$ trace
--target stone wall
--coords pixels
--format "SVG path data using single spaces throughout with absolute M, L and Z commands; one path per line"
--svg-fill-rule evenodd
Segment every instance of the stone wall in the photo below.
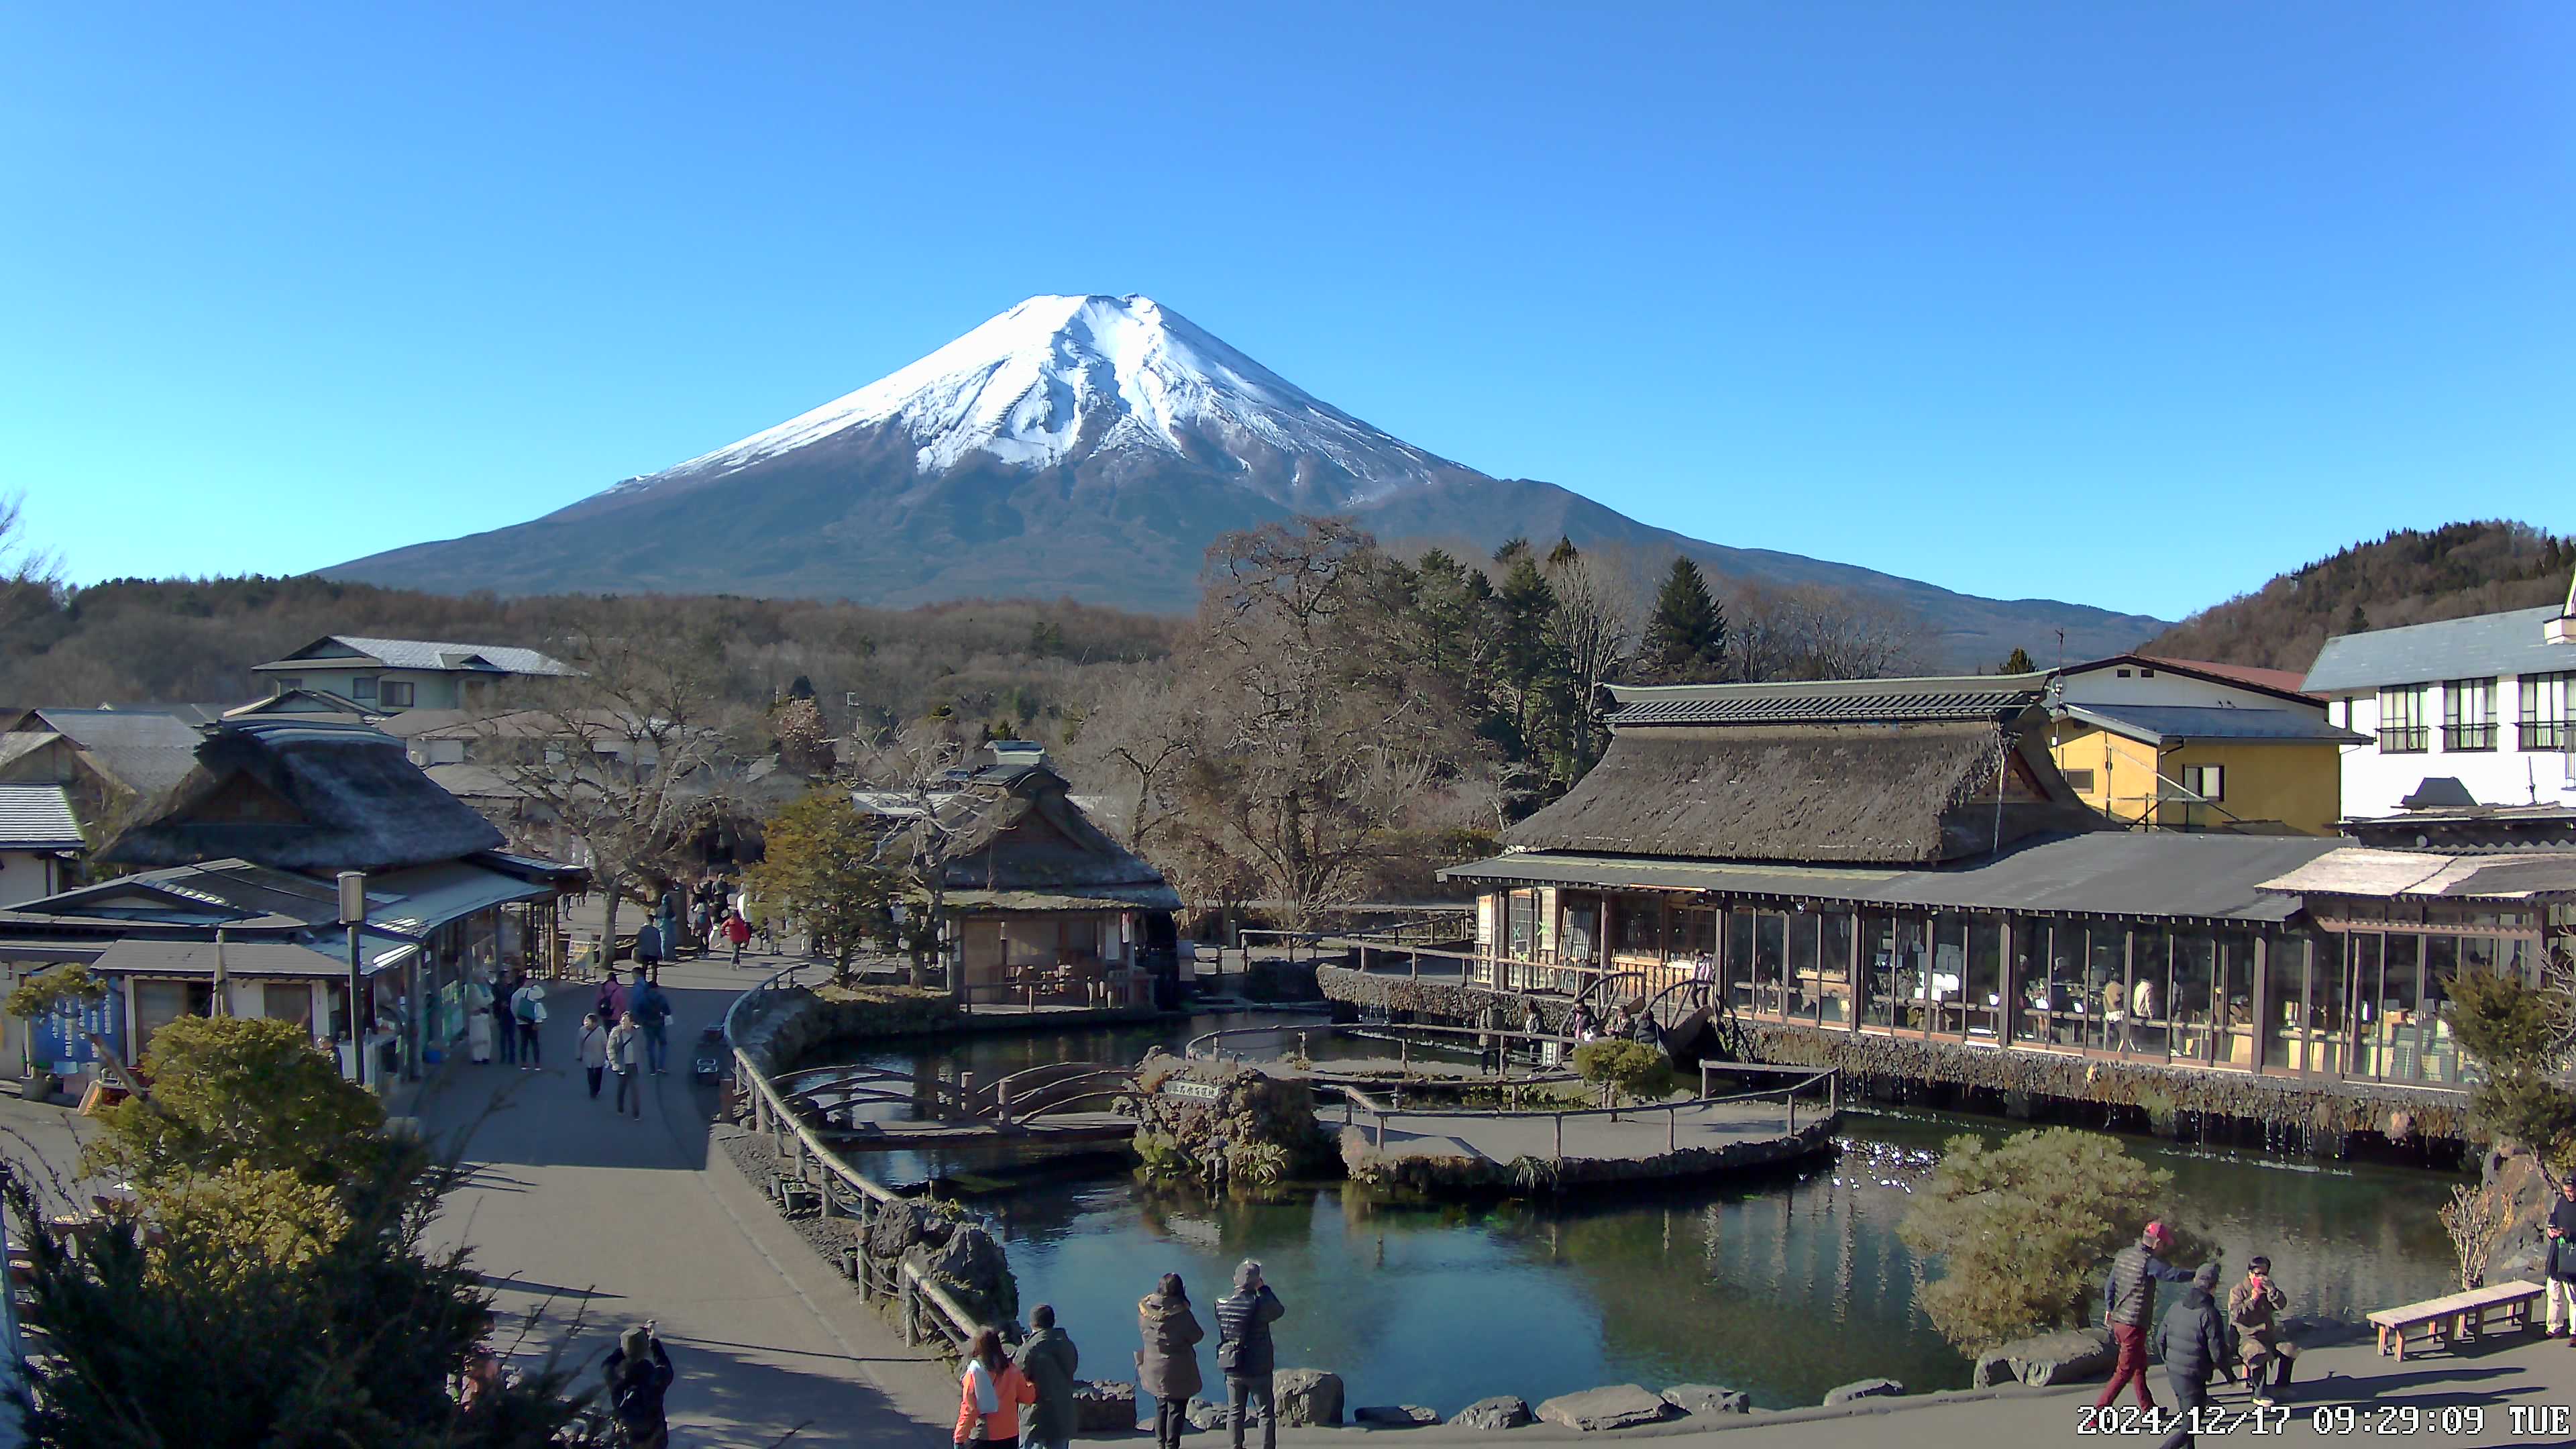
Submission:
M 1820 1119 L 1802 1127 L 1794 1136 L 1736 1144 L 1714 1149 L 1686 1149 L 1642 1159 L 1524 1158 L 1505 1164 L 1481 1157 L 1386 1156 L 1372 1148 L 1365 1128 L 1346 1128 L 1339 1138 L 1343 1164 L 1351 1179 L 1381 1194 L 1403 1198 L 1464 1194 L 1549 1192 L 1716 1175 L 1785 1162 L 1833 1150 L 1836 1123 Z

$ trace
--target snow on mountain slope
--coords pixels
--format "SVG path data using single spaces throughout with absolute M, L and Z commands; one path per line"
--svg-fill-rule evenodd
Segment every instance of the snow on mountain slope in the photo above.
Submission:
M 656 474 L 617 484 L 615 494 L 650 490 L 669 480 L 696 480 L 737 470 L 863 428 L 895 429 L 914 443 L 916 468 L 926 476 L 951 471 L 977 452 L 1022 469 L 1131 450 L 1234 468 L 1249 481 L 1266 470 L 1262 453 L 1309 461 L 1294 473 L 1315 484 L 1315 459 L 1348 476 L 1326 484 L 1332 506 L 1353 506 L 1458 468 L 1329 406 L 1149 297 L 1032 297 L 876 383 L 759 433 Z

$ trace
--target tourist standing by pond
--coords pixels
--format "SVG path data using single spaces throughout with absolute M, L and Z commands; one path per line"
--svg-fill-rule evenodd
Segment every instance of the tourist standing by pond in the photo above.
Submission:
M 1261 1412 L 1263 1449 L 1276 1449 L 1278 1414 L 1274 1389 L 1275 1352 L 1270 1325 L 1284 1315 L 1284 1306 L 1264 1279 L 1260 1262 L 1246 1259 L 1235 1272 L 1236 1293 L 1217 1302 L 1215 1309 L 1220 1335 L 1217 1364 L 1227 1380 L 1230 1411 L 1231 1449 L 1244 1449 L 1247 1413 L 1257 1404 Z
M 2161 1255 L 2171 1246 L 2171 1234 L 2160 1220 L 2148 1222 L 2138 1242 L 2120 1251 L 2113 1259 L 2105 1292 L 2105 1320 L 2114 1339 L 2117 1355 L 2113 1377 L 2096 1402 L 2097 1409 L 2110 1407 L 2122 1387 L 2133 1384 L 2141 1409 L 2155 1408 L 2147 1380 L 2146 1337 L 2155 1319 L 2156 1282 L 2188 1283 L 2194 1275 L 2166 1263 Z
M 2227 1321 L 2241 1340 L 2245 1381 L 2256 1406 L 2271 1407 L 2276 1390 L 2287 1389 L 2298 1347 L 2284 1336 L 2276 1317 L 2288 1301 L 2285 1292 L 2270 1278 L 2270 1258 L 2258 1254 L 2249 1260 L 2247 1276 L 2231 1290 L 2227 1305 Z M 2266 1383 L 2266 1370 L 2277 1367 Z
M 1035 1391 L 1020 1368 L 1004 1356 L 998 1331 L 991 1327 L 983 1327 L 973 1337 L 961 1377 L 961 1407 L 952 1442 L 964 1449 L 1017 1449 L 1020 1405 L 1035 1402 Z
M 1192 1311 L 1180 1274 L 1164 1274 L 1155 1293 L 1139 1301 L 1139 1319 L 1142 1347 L 1137 1356 L 1139 1388 L 1155 1400 L 1155 1433 L 1158 1449 L 1179 1449 L 1181 1438 L 1188 1427 L 1187 1402 L 1204 1387 L 1194 1347 L 1204 1338 L 1204 1330 Z
M 2565 1331 L 2572 1346 L 2576 1346 L 2576 1174 L 2572 1174 L 2560 1182 L 2560 1199 L 2552 1205 L 2547 1221 L 2548 1257 L 2545 1266 L 2546 1285 L 2546 1333 L 2553 1336 Z
M 1055 1309 L 1047 1303 L 1034 1307 L 1029 1320 L 1034 1331 L 1017 1354 L 1020 1369 L 1037 1393 L 1023 1440 L 1025 1449 L 1069 1449 L 1075 1419 L 1074 1386 L 1079 1363 L 1076 1345 L 1057 1324 Z

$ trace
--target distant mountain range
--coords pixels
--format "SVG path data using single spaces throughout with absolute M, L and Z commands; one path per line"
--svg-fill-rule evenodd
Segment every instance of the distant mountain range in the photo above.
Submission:
M 1054 597 L 1164 613 L 1194 607 L 1202 552 L 1219 533 L 1303 514 L 1350 514 L 1384 541 L 1427 540 L 1488 551 L 1514 536 L 1690 555 L 1722 581 L 1824 585 L 1902 604 L 1926 621 L 1949 665 L 1991 667 L 2017 645 L 2046 661 L 2063 629 L 2068 659 L 2123 652 L 2166 627 L 2154 618 L 2047 600 L 1993 600 L 1803 555 L 1714 545 L 1640 522 L 1549 482 L 1492 477 L 1416 448 L 1314 397 L 1169 309 L 1144 296 L 1033 297 L 878 382 L 743 440 L 510 528 L 383 552 L 322 571 L 329 577 L 446 593 L 671 592 L 836 598 L 895 607 L 973 597 Z

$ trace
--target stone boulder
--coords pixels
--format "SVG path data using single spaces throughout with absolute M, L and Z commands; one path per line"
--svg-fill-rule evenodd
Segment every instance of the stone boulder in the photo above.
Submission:
M 1447 1421 L 1449 1425 L 1491 1432 L 1519 1428 L 1535 1422 L 1530 1407 L 1524 1399 L 1516 1396 L 1497 1396 L 1480 1400 L 1466 1407 Z
M 1273 1384 L 1282 1427 L 1338 1427 L 1343 1421 L 1345 1394 L 1344 1382 L 1335 1373 L 1312 1369 L 1281 1369 L 1273 1375 Z
M 1436 1411 L 1425 1406 L 1403 1405 L 1399 1406 L 1365 1406 L 1352 1411 L 1351 1418 L 1354 1423 L 1369 1428 L 1412 1428 L 1438 1424 L 1441 1418 Z
M 1535 1411 L 1540 1419 L 1585 1432 L 1623 1429 L 1681 1416 L 1681 1411 L 1661 1397 L 1636 1384 L 1620 1384 L 1555 1397 L 1542 1402 Z
M 1019 1307 L 1016 1283 L 1001 1244 L 980 1225 L 960 1224 L 950 1231 L 943 1243 L 915 1245 L 906 1255 L 906 1260 L 953 1296 L 960 1307 L 984 1324 L 1005 1324 L 1015 1319 Z
M 1899 1381 L 1883 1378 L 1870 1378 L 1843 1385 L 1828 1392 L 1822 1402 L 1829 1407 L 1871 1398 L 1902 1396 L 1906 1391 Z
M 2087 1328 L 2040 1335 L 2006 1344 L 1980 1355 L 1972 1374 L 1972 1387 L 1982 1389 L 2015 1382 L 2036 1386 L 2067 1384 L 2107 1375 L 2115 1363 L 2116 1350 L 2107 1329 Z
M 1193 1397 L 1185 1407 L 1185 1418 L 1194 1429 L 1204 1431 L 1226 1430 L 1229 1422 L 1229 1408 L 1223 1404 L 1212 1403 L 1202 1398 Z
M 916 1245 L 944 1240 L 949 1230 L 949 1222 L 917 1202 L 901 1201 L 880 1204 L 867 1230 L 865 1244 L 869 1256 L 880 1259 L 899 1258 Z
M 1750 1411 L 1749 1397 L 1745 1392 L 1705 1384 L 1683 1384 L 1662 1390 L 1661 1398 L 1684 1413 L 1692 1415 L 1744 1414 Z
M 1137 1387 L 1132 1383 L 1097 1381 L 1077 1381 L 1074 1394 L 1075 1432 L 1083 1434 L 1116 1433 L 1123 1434 L 1134 1430 L 1138 1424 Z

